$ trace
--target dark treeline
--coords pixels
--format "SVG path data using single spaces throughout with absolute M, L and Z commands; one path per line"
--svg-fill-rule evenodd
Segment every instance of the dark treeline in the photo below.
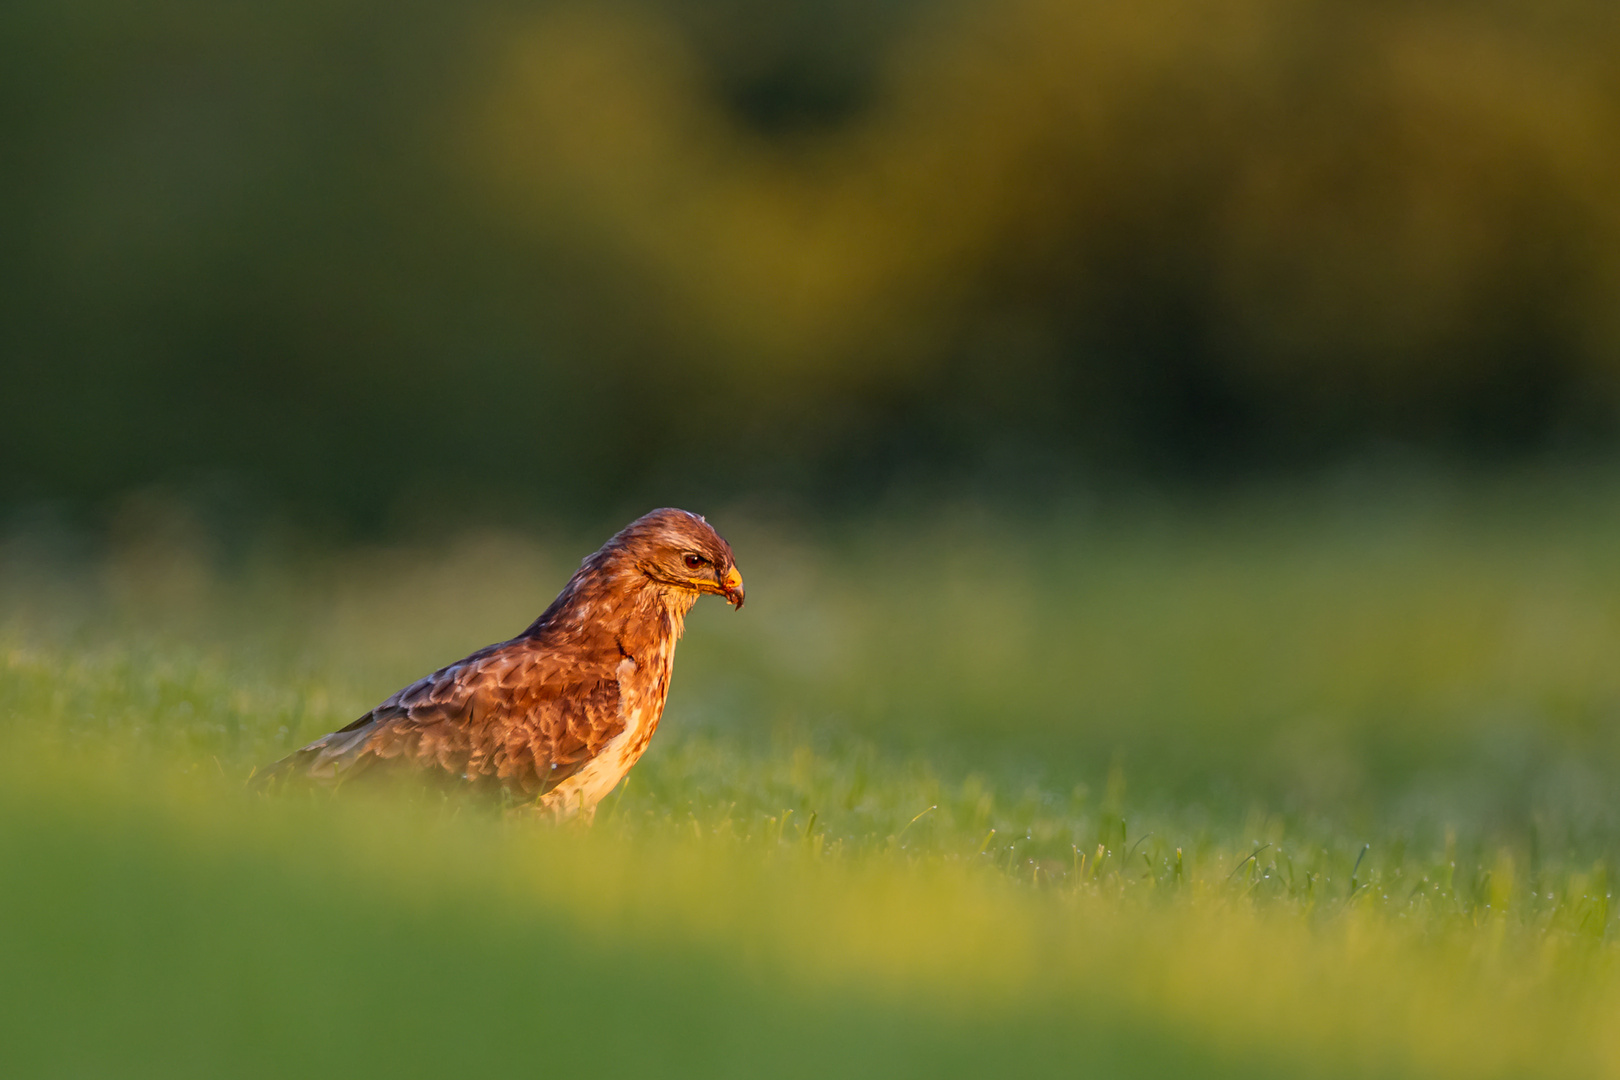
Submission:
M 354 522 L 375 521 L 406 505 L 507 514 L 768 489 L 847 499 L 901 477 L 976 478 L 1015 485 L 1069 469 L 1248 469 L 1329 456 L 1384 438 L 1486 455 L 1610 437 L 1620 393 L 1620 18 L 1600 0 L 1400 4 L 1361 0 L 963 0 L 953 4 L 681 0 L 635 6 L 284 0 L 272 4 L 14 0 L 1 15 L 0 362 L 3 366 L 0 502 L 93 504 L 134 488 L 221 475 L 272 500 Z

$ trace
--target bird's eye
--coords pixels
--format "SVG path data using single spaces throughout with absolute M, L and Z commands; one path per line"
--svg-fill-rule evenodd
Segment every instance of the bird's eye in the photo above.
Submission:
M 684 563 L 688 569 L 695 570 L 708 563 L 709 560 L 695 553 L 689 553 L 684 556 Z

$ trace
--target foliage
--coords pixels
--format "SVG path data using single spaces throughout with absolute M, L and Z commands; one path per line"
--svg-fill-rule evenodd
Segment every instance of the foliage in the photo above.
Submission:
M 0 501 L 100 497 L 146 483 L 215 475 L 336 519 L 380 521 L 451 483 L 512 520 L 548 499 L 582 505 L 788 488 L 834 500 L 920 471 L 1038 489 L 1078 463 L 1142 469 L 1293 460 L 1381 436 L 1500 449 L 1605 433 L 1615 417 L 1620 251 L 1620 89 L 1614 78 L 1617 22 L 1597 0 L 1489 4 L 1155 0 L 1129 5 L 1028 0 L 873 5 L 664 0 L 643 5 L 287 3 L 265 7 L 22 0 L 0 17 L 9 121 L 0 137 L 0 357 L 13 410 L 0 433 Z

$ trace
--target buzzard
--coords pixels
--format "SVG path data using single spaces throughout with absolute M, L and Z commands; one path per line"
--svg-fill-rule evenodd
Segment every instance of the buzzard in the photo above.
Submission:
M 259 784 L 296 776 L 331 785 L 372 770 L 409 771 L 506 791 L 560 817 L 593 815 L 595 806 L 639 759 L 656 729 L 666 701 L 675 648 L 687 614 L 702 593 L 719 594 L 740 610 L 745 591 L 729 545 L 700 515 L 664 507 L 635 520 L 585 560 L 551 605 L 518 637 L 482 649 L 403 688 L 346 727 L 322 737 L 272 765 L 254 779 Z

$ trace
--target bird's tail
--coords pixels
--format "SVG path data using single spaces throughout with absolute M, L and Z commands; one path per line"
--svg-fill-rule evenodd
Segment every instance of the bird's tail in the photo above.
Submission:
M 302 781 L 328 786 L 336 784 L 358 771 L 360 765 L 370 758 L 366 755 L 367 743 L 383 721 L 369 713 L 354 722 L 305 746 L 278 760 L 255 770 L 247 780 L 248 786 L 256 790 L 269 791 L 291 782 Z
M 270 791 L 301 775 L 300 764 L 301 750 L 269 764 L 255 767 L 246 780 L 246 785 L 251 789 L 259 791 Z

